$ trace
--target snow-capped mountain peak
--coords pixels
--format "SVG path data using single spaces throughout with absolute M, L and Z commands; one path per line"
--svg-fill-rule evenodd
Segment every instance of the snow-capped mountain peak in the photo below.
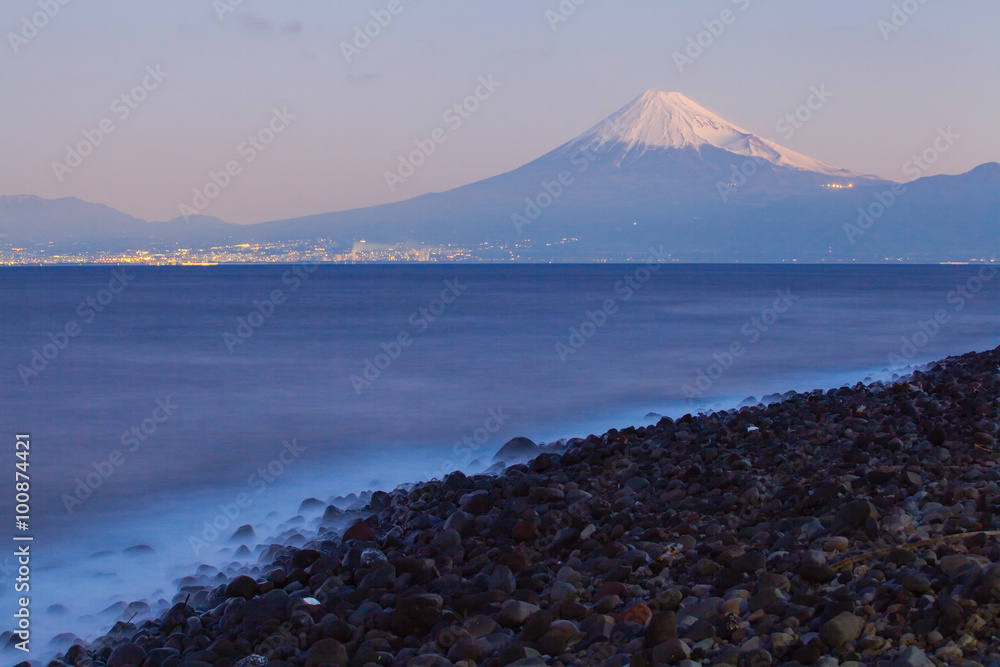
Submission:
M 799 153 L 756 135 L 726 120 L 701 106 L 681 93 L 649 90 L 570 143 L 573 147 L 605 150 L 619 148 L 623 156 L 637 150 L 640 155 L 651 149 L 697 149 L 710 146 L 748 157 L 763 159 L 776 165 L 839 177 L 858 178 L 861 174 L 836 167 Z

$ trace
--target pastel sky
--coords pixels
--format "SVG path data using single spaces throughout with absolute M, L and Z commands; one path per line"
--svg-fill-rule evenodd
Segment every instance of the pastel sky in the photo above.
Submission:
M 455 187 L 516 168 L 576 136 L 648 89 L 678 91 L 742 127 L 823 161 L 858 171 L 905 181 L 904 165 L 948 127 L 961 138 L 926 173 L 959 173 L 1000 158 L 1000 4 L 993 0 L 938 1 L 934 0 L 723 0 L 705 1 L 621 0 L 384 0 L 340 2 L 329 0 L 5 0 L 0 6 L 0 110 L 0 194 L 33 194 L 48 198 L 71 196 L 102 203 L 151 221 L 173 218 L 211 178 L 232 161 L 239 169 L 203 212 L 233 222 L 255 222 L 379 204 Z M 384 175 L 438 127 L 448 136 L 407 181 L 390 190 Z M 457 128 L 444 113 L 475 91 L 482 76 L 500 84 Z M 808 100 L 814 86 L 832 93 L 791 135 L 777 123 Z M 114 129 L 70 170 L 53 168 L 55 162 L 67 164 L 67 146 L 98 138 L 102 125 Z M 346 56 L 342 45 L 373 20 L 373 11 L 386 23 L 363 49 Z M 679 69 L 676 54 L 701 35 L 707 47 Z M 261 151 L 243 141 L 270 126 L 281 129 Z M 146 81 L 137 98 L 119 99 Z M 275 108 L 295 117 L 273 120 Z

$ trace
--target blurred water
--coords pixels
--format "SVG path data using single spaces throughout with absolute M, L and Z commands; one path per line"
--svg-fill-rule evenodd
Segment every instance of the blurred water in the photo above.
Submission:
M 242 493 L 251 500 L 223 533 L 250 522 L 264 538 L 308 496 L 322 498 L 437 476 L 454 467 L 474 468 L 514 435 L 550 440 L 651 421 L 648 411 L 676 416 L 700 409 L 734 406 L 748 396 L 832 386 L 891 375 L 890 354 L 914 363 L 998 345 L 1000 290 L 992 269 L 970 266 L 659 266 L 481 266 L 245 267 L 128 268 L 123 289 L 110 268 L 0 268 L 0 368 L 3 372 L 2 421 L 12 479 L 14 433 L 31 433 L 34 646 L 38 651 L 57 632 L 93 633 L 114 621 L 111 616 L 78 620 L 123 599 L 171 600 L 174 579 L 219 556 L 228 534 L 196 551 L 190 541 Z M 0 548 L 0 613 L 9 620 L 15 599 L 7 547 Z M 13 487 L 0 492 L 5 541 L 13 530 Z M 153 553 L 123 555 L 125 548 L 149 544 Z M 56 602 L 69 608 L 64 617 L 45 613 Z

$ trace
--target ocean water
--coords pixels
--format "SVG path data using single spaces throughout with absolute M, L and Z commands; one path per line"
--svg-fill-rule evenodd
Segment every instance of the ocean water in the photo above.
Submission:
M 49 641 L 63 631 L 89 639 L 119 618 L 122 604 L 144 599 L 154 610 L 175 598 L 178 580 L 202 563 L 254 562 L 257 554 L 237 555 L 228 537 L 239 525 L 252 524 L 261 540 L 314 522 L 312 515 L 286 525 L 306 496 L 323 499 L 440 476 L 451 469 L 482 470 L 502 443 L 519 434 L 541 441 L 599 433 L 608 428 L 656 422 L 657 416 L 733 407 L 749 398 L 885 378 L 937 358 L 1000 345 L 1000 266 L 668 266 L 297 266 L 0 268 L 0 358 L 5 472 L 1 479 L 0 630 L 12 629 L 15 605 L 14 434 L 30 433 L 32 659 L 53 653 Z

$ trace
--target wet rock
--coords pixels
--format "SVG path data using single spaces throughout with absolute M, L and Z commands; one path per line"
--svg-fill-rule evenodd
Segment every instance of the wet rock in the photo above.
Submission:
M 519 627 L 533 614 L 541 610 L 539 606 L 518 600 L 512 599 L 504 602 L 498 615 L 496 620 L 501 626 L 514 628 Z
M 463 536 L 471 534 L 475 518 L 472 514 L 459 510 L 452 513 L 445 521 L 444 526 L 444 530 L 452 530 Z
M 580 628 L 588 640 L 592 641 L 599 640 L 608 640 L 611 638 L 615 623 L 612 617 L 602 614 L 594 614 L 585 618 L 582 622 Z
M 307 498 L 300 503 L 298 510 L 299 513 L 312 512 L 316 512 L 325 509 L 326 503 L 316 498 Z
M 850 612 L 842 612 L 822 625 L 819 630 L 819 636 L 828 647 L 839 648 L 848 641 L 854 640 L 860 637 L 864 627 L 863 619 Z
M 492 463 L 501 462 L 509 463 L 513 461 L 526 460 L 538 453 L 539 448 L 533 441 L 525 437 L 515 437 L 504 444 L 492 459 Z
M 985 603 L 1000 601 L 1000 565 L 993 565 L 987 570 L 979 587 L 975 594 L 975 598 L 978 602 Z
M 645 603 L 638 603 L 633 605 L 619 615 L 616 620 L 623 623 L 633 623 L 644 627 L 648 625 L 653 615 L 652 611 Z
M 305 661 L 305 667 L 319 667 L 322 665 L 334 665 L 337 667 L 346 667 L 349 663 L 349 659 L 347 651 L 343 644 L 334 639 L 321 639 L 310 646 L 304 655 Z
M 764 569 L 765 565 L 765 555 L 757 551 L 753 551 L 744 554 L 736 558 L 733 562 L 731 567 L 735 571 L 741 574 L 752 574 Z
M 841 552 L 847 550 L 850 545 L 850 541 L 845 537 L 839 536 L 829 538 L 824 545 L 824 550 L 828 552 Z
M 462 538 L 457 530 L 446 528 L 437 533 L 430 543 L 441 551 L 447 553 L 460 548 L 462 543 Z
M 240 575 L 234 579 L 227 585 L 225 593 L 227 598 L 240 597 L 249 600 L 257 595 L 259 588 L 257 582 L 251 577 L 244 575 Z
M 492 651 L 492 647 L 490 643 L 484 639 L 462 638 L 457 641 L 449 650 L 447 656 L 449 660 L 456 661 L 462 661 L 477 662 Z
M 114 649 L 108 658 L 107 663 L 107 667 L 126 667 L 128 666 L 141 667 L 148 653 L 136 644 L 126 643 Z
M 836 514 L 832 528 L 833 534 L 840 534 L 861 529 L 869 519 L 877 518 L 877 511 L 871 502 L 863 500 L 847 502 Z
M 743 662 L 750 667 L 769 667 L 773 664 L 773 657 L 769 651 L 759 648 L 752 648 L 746 652 Z
M 930 667 L 933 663 L 919 647 L 911 646 L 907 648 L 891 663 L 892 667 Z
M 763 587 L 749 599 L 748 604 L 751 611 L 756 611 L 761 610 L 770 613 L 781 610 L 787 605 L 788 595 L 780 589 L 775 587 Z
M 674 664 L 691 658 L 691 648 L 684 639 L 671 639 L 660 644 L 652 649 L 652 657 L 655 664 Z
M 991 448 L 996 445 L 996 440 L 994 436 L 985 432 L 978 432 L 973 435 L 974 442 L 984 447 Z
M 938 565 L 945 575 L 953 579 L 958 578 L 964 573 L 974 569 L 978 571 L 980 567 L 988 562 L 987 560 L 977 556 L 969 554 L 949 554 L 939 560 Z
M 265 594 L 246 601 L 242 608 L 243 622 L 249 626 L 261 625 L 266 621 L 274 619 L 283 622 L 288 618 L 288 606 L 289 594 L 283 589 L 274 589 Z
M 507 565 L 499 564 L 494 569 L 490 577 L 488 586 L 490 591 L 500 591 L 508 595 L 513 594 L 516 589 L 516 579 L 511 569 Z
M 833 580 L 836 576 L 836 572 L 829 566 L 825 564 L 804 563 L 798 567 L 797 573 L 806 581 L 812 583 L 826 583 Z
M 313 549 L 301 549 L 294 554 L 291 560 L 291 564 L 294 569 L 307 569 L 321 557 L 322 555 L 320 551 Z
M 539 534 L 538 526 L 533 522 L 525 520 L 521 520 L 515 525 L 512 531 L 512 537 L 518 542 L 524 542 L 533 540 L 537 538 Z
M 433 594 L 420 594 L 403 597 L 398 601 L 391 620 L 392 633 L 403 636 L 420 635 L 425 634 L 440 621 L 442 615 L 443 597 Z
M 229 540 L 229 543 L 245 544 L 251 542 L 257 537 L 253 527 L 248 524 L 244 525 L 239 527 L 232 535 Z
M 606 595 L 597 600 L 592 607 L 594 611 L 599 614 L 606 614 L 615 610 L 621 605 L 622 599 L 617 595 Z
M 148 545 L 143 544 L 141 545 L 136 545 L 125 549 L 123 553 L 127 556 L 137 556 L 146 555 L 154 553 L 154 549 Z
M 361 566 L 372 566 L 381 563 L 388 562 L 385 554 L 379 549 L 370 547 L 362 550 L 360 555 L 359 562 Z
M 541 654 L 533 648 L 518 645 L 514 645 L 507 648 L 500 652 L 498 659 L 498 663 L 502 666 L 507 666 L 518 663 L 520 661 L 530 661 L 541 660 Z M 544 665 L 544 660 L 539 664 Z
M 907 574 L 901 578 L 900 583 L 904 588 L 912 593 L 920 595 L 929 591 L 932 589 L 932 582 L 927 576 L 916 574 Z
M 519 638 L 523 641 L 529 643 L 533 643 L 540 639 L 548 630 L 555 618 L 551 611 L 542 609 L 529 616 L 524 623 Z
M 325 509 L 321 519 L 321 522 L 325 524 L 329 524 L 343 518 L 346 513 L 334 504 L 330 504 Z
M 385 492 L 380 490 L 372 493 L 372 495 L 369 501 L 369 508 L 374 512 L 379 512 L 387 508 L 391 505 L 391 496 Z
M 560 655 L 585 637 L 575 624 L 565 620 L 558 620 L 553 622 L 542 636 L 536 643 L 536 647 L 541 653 L 553 656 Z
M 376 565 L 373 570 L 366 575 L 359 584 L 359 588 L 364 590 L 377 589 L 388 589 L 392 587 L 396 579 L 396 572 L 394 567 L 388 562 L 381 562 Z
M 646 627 L 646 633 L 645 638 L 646 644 L 646 648 L 652 648 L 659 645 L 670 639 L 677 639 L 677 613 L 670 611 L 659 611 L 654 614 Z
M 480 490 L 463 495 L 460 499 L 459 504 L 464 511 L 477 516 L 489 512 L 494 506 L 494 501 L 486 490 Z
M 366 520 L 358 520 L 345 530 L 343 537 L 344 541 L 353 540 L 357 540 L 366 542 L 373 541 L 376 537 L 375 532 L 371 525 Z

